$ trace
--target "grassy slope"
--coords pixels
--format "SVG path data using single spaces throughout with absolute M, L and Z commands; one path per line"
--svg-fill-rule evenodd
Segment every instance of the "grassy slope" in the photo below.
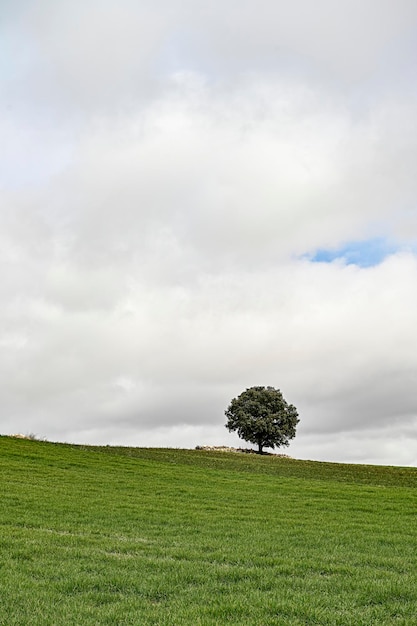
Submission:
M 0 437 L 0 474 L 2 489 L 0 516 L 0 624 L 21 625 L 159 624 L 164 625 L 280 624 L 284 626 L 315 624 L 334 626 L 409 625 L 417 624 L 417 470 L 413 468 L 391 468 L 318 463 L 276 458 L 197 451 L 72 446 Z

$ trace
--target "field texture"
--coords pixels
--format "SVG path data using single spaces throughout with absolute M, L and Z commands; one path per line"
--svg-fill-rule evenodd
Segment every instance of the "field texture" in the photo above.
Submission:
M 324 626 L 417 625 L 417 469 L 315 463 L 267 456 L 198 451 L 75 446 L 0 437 L 1 506 L 0 511 L 0 624 L 5 626 L 164 625 L 317 625 Z

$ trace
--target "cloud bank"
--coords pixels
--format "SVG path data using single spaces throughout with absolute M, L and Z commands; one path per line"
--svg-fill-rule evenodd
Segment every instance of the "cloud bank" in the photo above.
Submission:
M 1 65 L 0 158 L 0 360 L 3 433 L 34 432 L 51 439 L 90 443 L 179 446 L 239 443 L 224 427 L 224 411 L 232 398 L 251 385 L 275 385 L 300 411 L 299 433 L 287 452 L 300 458 L 417 465 L 415 380 L 417 373 L 417 247 L 416 177 L 417 147 L 415 59 L 417 10 L 414 2 L 317 2 L 273 3 L 174 3 L 95 2 L 44 2 L 17 2 L 1 8 L 1 32 L 8 62 Z

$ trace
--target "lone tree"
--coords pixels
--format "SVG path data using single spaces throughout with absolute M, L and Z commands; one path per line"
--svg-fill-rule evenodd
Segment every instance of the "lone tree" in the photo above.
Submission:
M 241 393 L 238 397 L 233 399 L 225 412 L 227 419 L 226 427 L 230 431 L 237 431 L 239 437 L 244 440 L 258 445 L 258 451 L 261 455 L 264 447 L 289 446 L 289 440 L 295 437 L 296 431 L 296 426 L 299 422 L 297 409 L 292 405 L 287 403 L 283 397 L 281 391 L 272 387 L 254 386 Z

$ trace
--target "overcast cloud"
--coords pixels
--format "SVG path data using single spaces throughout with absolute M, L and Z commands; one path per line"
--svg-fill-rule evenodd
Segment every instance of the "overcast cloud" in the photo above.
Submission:
M 324 0 L 199 2 L 184 0 L 86 0 L 81 1 L 17 0 L 0 5 L 0 367 L 1 433 L 33 433 L 52 440 L 88 443 L 183 447 L 242 444 L 224 428 L 224 411 L 231 399 L 253 384 L 279 387 L 287 400 L 298 407 L 301 419 L 296 439 L 285 452 L 297 458 L 353 462 L 417 465 L 417 17 L 416 0 Z

